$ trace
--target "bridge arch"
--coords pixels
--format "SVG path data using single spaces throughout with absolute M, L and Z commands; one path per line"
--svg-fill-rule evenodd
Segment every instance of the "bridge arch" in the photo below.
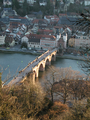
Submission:
M 51 60 L 54 61 L 56 60 L 56 54 L 52 54 Z
M 42 62 L 39 66 L 39 71 L 44 71 L 45 70 L 45 66 Z
M 51 61 L 48 57 L 45 62 L 45 65 L 51 65 Z

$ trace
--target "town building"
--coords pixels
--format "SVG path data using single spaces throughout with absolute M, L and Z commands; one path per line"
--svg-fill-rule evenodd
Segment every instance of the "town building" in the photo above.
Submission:
M 18 22 L 22 24 L 25 24 L 26 26 L 30 26 L 30 21 L 25 17 L 18 16 L 14 15 L 16 16 L 9 16 L 9 22 Z
M 65 29 L 61 26 L 54 26 L 53 29 L 55 34 L 62 33 L 64 30 Z
M 37 1 L 35 0 L 27 0 L 27 3 L 32 6 L 33 6 L 33 4 Z
M 7 5 L 12 5 L 12 0 L 3 0 L 3 4 L 4 6 Z
M 67 33 L 64 32 L 63 35 L 64 47 L 65 50 L 67 47 Z
M 37 35 L 39 34 L 29 34 L 29 37 L 27 34 L 28 40 L 28 48 L 35 49 L 41 49 L 40 43 L 40 39 L 41 39 L 43 35 L 41 34 Z
M 11 9 L 13 8 L 3 8 L 3 11 L 1 13 L 1 18 L 3 18 L 11 16 L 17 16 L 17 12 L 14 10 Z
M 27 26 L 26 25 L 19 22 L 10 22 L 9 28 L 11 32 L 12 31 L 14 33 L 22 32 L 21 33 L 21 34 L 25 34 L 25 33 L 27 30 Z
M 75 45 L 75 37 L 71 37 L 68 41 L 68 47 L 74 47 Z
M 90 47 L 90 37 L 88 36 L 77 36 L 75 39 L 75 48 L 81 48 Z
M 43 36 L 40 40 L 40 45 L 42 49 L 46 50 L 50 50 L 56 47 L 57 47 L 57 43 L 56 38 L 55 36 L 44 36 L 46 37 Z
M 13 37 L 13 35 L 7 35 L 5 38 L 5 45 L 8 46 L 13 47 L 15 45 L 15 41 Z
M 5 31 L 6 29 L 6 25 L 2 22 L 0 20 L 0 31 Z
M 41 49 L 46 50 L 51 49 L 57 47 L 58 47 L 58 42 L 60 38 L 59 36 L 56 37 L 52 35 L 38 34 L 29 34 L 25 35 L 23 38 L 22 36 L 21 43 L 26 42 L 28 47 L 28 48 L 35 49 Z
M 50 1 L 53 5 L 54 6 L 55 6 L 56 0 L 50 0 Z
M 30 21 L 32 21 L 36 19 L 36 15 L 32 14 L 27 15 L 25 17 Z
M 54 35 L 54 31 L 52 30 L 40 29 L 39 28 L 37 33 L 40 34 L 50 35 Z
M 69 2 L 73 4 L 76 3 L 74 1 L 76 0 L 67 0 L 67 2 Z
M 44 18 L 44 19 L 48 21 L 48 24 L 52 23 L 50 24 L 54 23 L 58 23 L 59 19 L 60 18 L 56 15 L 48 15 L 50 16 L 45 15 Z
M 87 47 L 90 47 L 90 37 L 88 36 L 80 35 L 82 36 L 73 36 L 73 37 L 69 39 L 68 46 L 73 47 L 79 49 L 83 48 L 83 49 Z
M 24 3 L 24 0 L 18 0 L 19 3 L 22 4 Z
M 84 4 L 85 6 L 90 5 L 90 0 L 84 0 Z
M 1 33 L 0 34 L 0 45 L 4 45 L 5 43 L 5 34 Z
M 47 4 L 47 0 L 40 0 L 39 3 L 40 6 L 46 6 Z

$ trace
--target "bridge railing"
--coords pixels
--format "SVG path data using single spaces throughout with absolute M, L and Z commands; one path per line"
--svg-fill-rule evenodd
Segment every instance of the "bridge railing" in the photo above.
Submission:
M 40 56 L 38 57 L 34 60 L 27 65 L 29 65 L 37 61 L 37 59 L 41 58 L 43 55 L 49 52 L 49 50 L 47 51 Z
M 47 51 L 40 56 L 39 55 L 38 59 L 44 55 L 45 54 L 49 52 L 49 50 Z

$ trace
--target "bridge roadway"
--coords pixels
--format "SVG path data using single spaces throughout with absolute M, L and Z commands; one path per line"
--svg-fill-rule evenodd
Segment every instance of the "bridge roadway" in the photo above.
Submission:
M 39 64 L 39 62 L 46 58 L 48 56 L 52 54 L 50 53 L 54 53 L 52 52 L 57 51 L 57 48 L 54 49 L 50 51 L 50 50 L 47 51 L 43 54 L 30 63 L 22 70 L 18 72 L 20 73 L 8 83 L 8 86 L 13 86 L 11 85 L 16 84 L 21 81 L 22 81 L 22 80 L 27 74 L 28 73 L 31 71 L 32 71 L 32 70 L 35 66 Z

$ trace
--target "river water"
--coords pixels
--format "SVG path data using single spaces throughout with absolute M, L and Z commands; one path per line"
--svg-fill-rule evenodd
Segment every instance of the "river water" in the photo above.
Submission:
M 25 54 L 13 53 L 15 54 L 7 53 L 0 53 L 0 69 L 2 70 L 3 67 L 2 81 L 3 81 L 7 78 L 11 76 L 16 75 L 18 74 L 18 70 L 19 71 L 25 67 L 26 65 L 32 61 L 37 57 L 39 57 L 35 55 Z M 70 67 L 74 70 L 80 71 L 80 73 L 84 73 L 83 72 L 79 66 L 77 65 L 83 61 L 75 60 L 67 59 L 63 59 L 57 58 L 55 62 L 52 62 L 51 66 L 63 68 L 68 67 Z M 45 78 L 45 76 L 49 75 L 49 71 L 50 73 L 48 66 L 44 72 L 40 72 L 38 80 L 42 82 L 43 78 Z M 8 83 L 10 81 L 9 79 Z

